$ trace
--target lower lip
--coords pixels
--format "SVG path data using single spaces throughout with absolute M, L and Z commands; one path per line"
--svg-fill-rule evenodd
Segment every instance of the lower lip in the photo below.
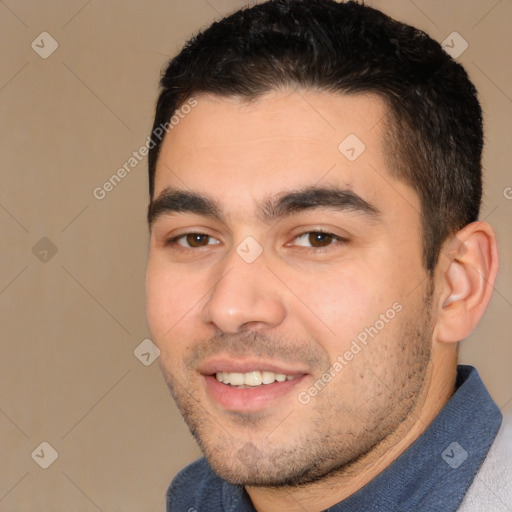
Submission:
M 208 393 L 213 399 L 216 402 L 226 409 L 235 412 L 254 412 L 262 410 L 271 405 L 277 400 L 290 394 L 295 387 L 302 381 L 305 376 L 304 375 L 282 382 L 275 382 L 271 384 L 264 384 L 250 388 L 239 388 L 224 384 L 218 381 L 215 376 L 203 376 Z

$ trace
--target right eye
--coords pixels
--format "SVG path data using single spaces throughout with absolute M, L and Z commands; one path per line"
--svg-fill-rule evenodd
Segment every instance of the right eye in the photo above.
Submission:
M 209 235 L 202 233 L 186 233 L 173 238 L 168 241 L 168 244 L 175 244 L 185 248 L 191 248 L 189 249 L 204 247 L 210 245 L 215 245 L 219 244 L 219 241 Z

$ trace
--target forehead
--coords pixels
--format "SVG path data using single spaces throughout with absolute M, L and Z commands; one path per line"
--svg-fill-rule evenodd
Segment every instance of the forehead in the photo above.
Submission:
M 382 100 L 374 95 L 350 95 L 310 91 L 271 92 L 250 102 L 241 98 L 201 95 L 195 98 L 197 104 L 175 124 L 164 139 L 155 177 L 155 196 L 168 187 L 190 189 L 206 195 L 214 194 L 219 202 L 241 207 L 254 203 L 259 198 L 313 185 L 334 186 L 354 190 L 370 199 L 376 196 L 397 195 L 392 186 L 384 187 L 386 182 L 396 181 L 387 173 L 386 142 L 383 131 L 387 108 Z

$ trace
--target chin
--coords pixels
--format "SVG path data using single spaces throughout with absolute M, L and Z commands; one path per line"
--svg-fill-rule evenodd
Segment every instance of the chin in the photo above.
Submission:
M 313 483 L 324 479 L 329 475 L 342 472 L 346 466 L 353 460 L 352 456 L 329 458 L 320 458 L 315 455 L 315 451 L 279 448 L 268 449 L 264 452 L 251 442 L 243 443 L 239 449 L 233 446 L 213 447 L 205 447 L 202 440 L 198 440 L 205 457 L 215 473 L 223 479 L 234 485 L 258 487 L 294 487 Z

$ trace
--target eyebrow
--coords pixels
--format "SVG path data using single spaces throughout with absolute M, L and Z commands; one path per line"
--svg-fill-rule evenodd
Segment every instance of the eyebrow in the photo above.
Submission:
M 214 200 L 203 195 L 197 193 L 180 190 L 176 190 L 166 187 L 156 199 L 152 199 L 148 207 L 148 212 L 147 219 L 150 227 L 159 217 L 165 214 L 180 213 L 192 213 L 209 217 L 222 221 L 223 219 L 220 208 Z
M 262 208 L 261 212 L 264 219 L 269 222 L 281 219 L 287 216 L 307 210 L 316 209 L 330 209 L 340 211 L 349 211 L 361 214 L 372 220 L 380 219 L 381 213 L 377 207 L 373 205 L 351 190 L 331 187 L 323 187 L 313 186 L 299 190 L 284 193 L 266 201 Z
M 332 187 L 311 186 L 298 190 L 282 193 L 263 202 L 259 209 L 259 215 L 265 222 L 270 223 L 291 215 L 314 209 L 330 209 L 340 211 L 348 211 L 361 214 L 371 220 L 378 220 L 381 216 L 379 209 L 351 190 Z M 176 213 L 191 213 L 206 216 L 224 222 L 224 217 L 221 209 L 217 202 L 207 196 L 193 192 L 166 188 L 157 198 L 151 201 L 148 210 L 148 222 L 150 226 L 162 215 Z

